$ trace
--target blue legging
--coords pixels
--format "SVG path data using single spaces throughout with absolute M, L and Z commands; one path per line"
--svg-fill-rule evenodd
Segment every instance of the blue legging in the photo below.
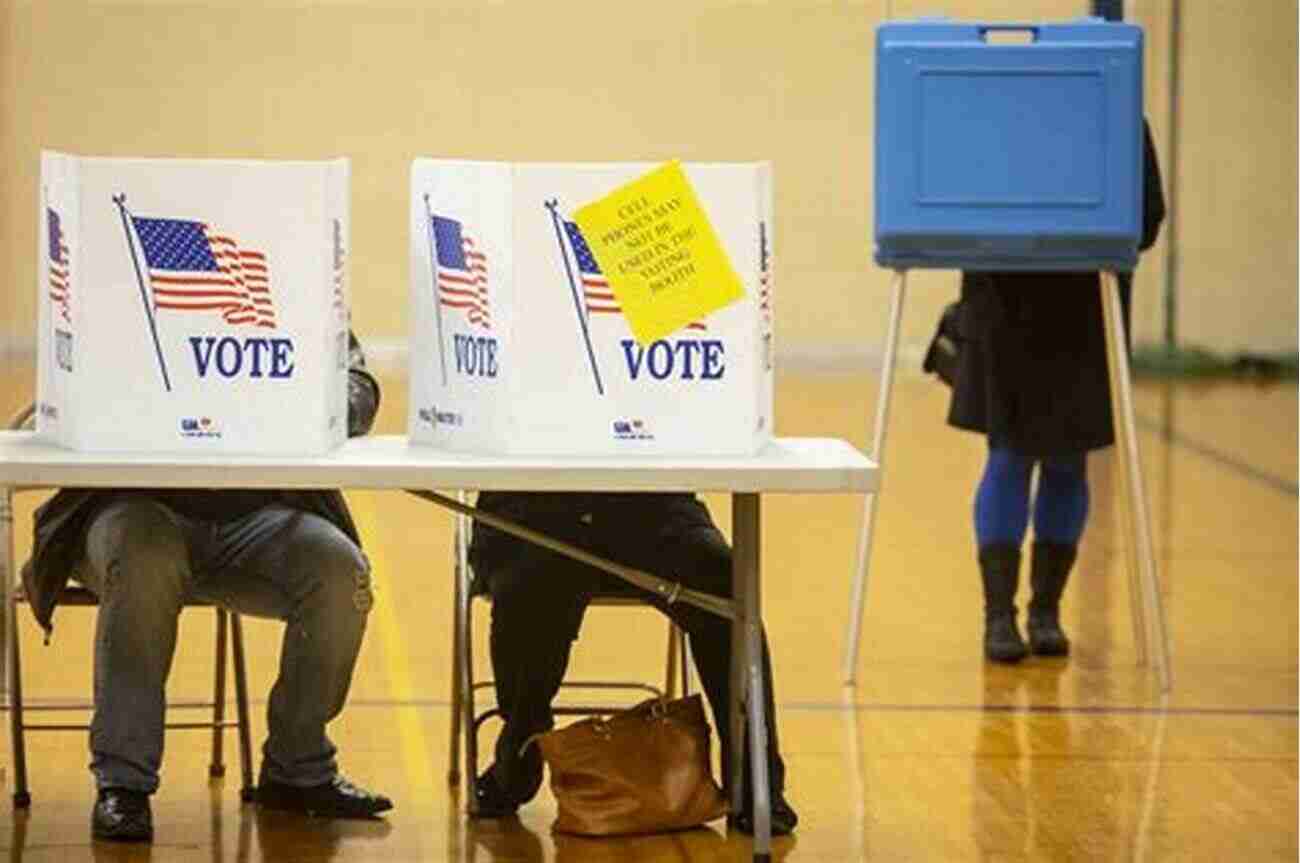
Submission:
M 1073 545 L 1078 543 L 1087 519 L 1089 503 L 1085 453 L 1039 459 L 1015 453 L 1009 450 L 990 447 L 988 462 L 975 496 L 974 516 L 977 541 L 980 548 L 996 544 L 1021 545 L 1026 534 L 1029 518 L 1030 479 L 1035 462 L 1039 465 L 1039 478 L 1033 513 L 1035 538 L 1039 541 Z

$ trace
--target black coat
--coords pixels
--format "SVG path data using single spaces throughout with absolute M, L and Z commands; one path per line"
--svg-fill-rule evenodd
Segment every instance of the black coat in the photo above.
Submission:
M 635 493 L 519 492 L 481 492 L 476 503 L 480 509 L 594 553 L 601 552 L 591 544 L 593 531 L 599 533 L 604 543 L 619 546 L 621 538 L 644 540 L 645 536 L 679 536 L 692 528 L 712 526 L 713 522 L 707 508 L 691 493 Z M 542 547 L 497 530 L 476 521 L 468 554 L 477 582 L 475 591 L 485 588 L 495 570 L 518 558 L 543 557 L 549 553 Z
M 23 566 L 22 575 L 25 592 L 36 620 L 48 634 L 52 629 L 52 618 L 59 596 L 78 561 L 88 522 L 100 505 L 117 493 L 112 489 L 71 489 L 61 490 L 35 511 L 33 557 Z M 348 431 L 353 436 L 367 433 L 373 423 L 380 399 L 378 384 L 365 368 L 364 356 L 356 339 L 350 333 Z M 336 491 L 277 491 L 271 493 L 275 501 L 291 508 L 317 515 L 331 522 L 360 546 L 359 536 L 342 495 Z
M 960 354 L 948 420 L 953 426 L 986 434 L 992 446 L 1039 457 L 1077 453 L 1107 446 L 1114 442 L 1099 277 L 1095 272 L 964 272 L 962 277 L 958 324 Z M 1144 122 L 1144 194 L 1142 251 L 1154 244 L 1166 212 L 1159 167 L 1149 131 Z M 1127 331 L 1132 274 L 1120 273 L 1120 289 Z

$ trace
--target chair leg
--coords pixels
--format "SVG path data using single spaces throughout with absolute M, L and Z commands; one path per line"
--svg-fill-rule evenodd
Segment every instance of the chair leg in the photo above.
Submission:
M 466 590 L 465 529 L 465 516 L 457 515 L 454 522 L 454 563 L 453 567 L 454 589 L 452 640 L 451 692 L 450 696 L 451 708 L 448 763 L 448 785 L 455 789 L 460 780 L 460 744 L 462 720 L 461 709 L 460 674 L 464 632 L 461 624 L 460 605 L 462 597 Z M 464 491 L 458 493 L 458 499 L 464 500 Z
M 210 777 L 216 778 L 225 776 L 224 754 L 223 750 L 226 684 L 225 678 L 226 666 L 227 612 L 221 608 L 216 608 L 215 677 L 213 701 L 213 721 L 212 752 L 209 773 Z
M 677 627 L 670 621 L 668 625 L 668 642 L 665 680 L 663 691 L 665 698 L 675 698 L 677 694 L 677 678 L 679 643 Z
M 462 724 L 461 663 L 462 640 L 463 636 L 459 618 L 459 609 L 453 609 L 453 641 L 450 694 L 451 708 L 450 726 L 448 785 L 455 788 L 460 780 L 460 757 Z
M 251 748 L 251 729 L 249 720 L 248 697 L 242 623 L 240 616 L 232 612 L 230 616 L 232 652 L 233 659 L 240 748 L 240 755 L 243 784 L 241 790 L 241 799 L 246 802 L 253 801 L 256 791 L 253 780 Z
M 478 726 L 475 715 L 475 706 L 472 647 L 472 612 L 471 599 L 462 595 L 458 610 L 463 638 L 461 652 L 461 668 L 458 676 L 461 687 L 461 705 L 465 752 L 465 769 L 468 781 L 467 810 L 472 815 L 478 814 L 474 786 L 478 774 L 478 745 L 477 734 Z
M 679 627 L 674 627 L 674 634 L 678 643 L 678 652 L 680 664 L 681 682 L 681 693 L 683 698 L 691 695 L 691 662 L 689 646 L 685 631 Z
M 26 760 L 20 656 L 16 609 L 12 603 L 7 611 L 9 615 L 10 683 L 10 711 L 12 752 L 15 774 L 15 789 L 13 795 L 13 804 L 16 809 L 30 809 L 31 797 L 29 792 Z

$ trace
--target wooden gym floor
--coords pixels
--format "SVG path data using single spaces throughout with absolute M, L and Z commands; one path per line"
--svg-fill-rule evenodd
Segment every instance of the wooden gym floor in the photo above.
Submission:
M 1105 454 L 1091 462 L 1092 515 L 1064 612 L 1076 649 L 1070 661 L 1031 660 L 1015 668 L 986 666 L 980 655 L 981 613 L 969 507 L 982 462 L 982 441 L 944 426 L 945 391 L 932 381 L 904 374 L 898 386 L 856 688 L 844 688 L 840 666 L 861 500 L 844 496 L 765 498 L 765 607 L 776 667 L 781 737 L 790 767 L 789 794 L 803 818 L 796 837 L 777 841 L 776 858 L 790 861 L 1003 860 L 1296 860 L 1297 854 L 1297 405 L 1295 384 L 1144 384 L 1138 388 L 1140 434 L 1172 644 L 1175 690 L 1163 700 L 1150 670 L 1135 664 L 1114 468 Z M 28 738 L 33 808 L 21 815 L 0 804 L 0 843 L 13 861 L 152 860 L 169 861 L 620 861 L 747 860 L 747 846 L 717 826 L 674 836 L 618 841 L 575 840 L 550 835 L 555 805 L 546 792 L 512 821 L 468 823 L 460 795 L 446 786 L 450 644 L 450 517 L 417 500 L 393 494 L 349 493 L 377 572 L 377 600 L 348 709 L 331 729 L 349 777 L 393 796 L 397 807 L 385 823 L 334 823 L 263 814 L 239 803 L 236 763 L 223 782 L 208 781 L 205 734 L 171 732 L 155 811 L 157 838 L 152 848 L 117 848 L 88 841 L 92 793 L 83 733 L 35 733 Z M 777 414 L 781 434 L 844 436 L 864 446 L 875 390 L 874 375 L 787 372 L 778 379 Z M 590 613 L 571 671 L 580 677 L 657 677 L 662 674 L 665 626 L 650 610 L 599 609 Z M 21 624 L 28 697 L 64 702 L 90 693 L 93 611 L 61 610 L 53 647 L 44 649 L 25 609 Z M 170 686 L 172 698 L 204 698 L 211 688 L 212 619 L 207 612 L 187 612 Z M 253 621 L 248 634 L 256 745 L 278 652 L 279 624 Z M 404 380 L 387 377 L 379 432 L 404 429 Z M 16 368 L 0 379 L 0 406 L 6 416 L 29 397 L 30 368 Z M 35 495 L 24 495 L 17 508 L 19 561 L 27 556 Z M 477 661 L 486 676 L 484 609 L 479 608 Z M 719 523 L 729 524 L 728 500 L 709 498 Z

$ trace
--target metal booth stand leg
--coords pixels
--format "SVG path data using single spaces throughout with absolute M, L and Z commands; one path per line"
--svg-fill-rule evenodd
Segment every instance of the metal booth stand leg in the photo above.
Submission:
M 1112 272 L 1103 272 L 1101 284 L 1109 374 L 1119 465 L 1124 484 L 1124 520 L 1126 529 L 1135 644 L 1140 664 L 1144 664 L 1150 644 L 1163 693 L 1170 691 L 1172 683 L 1168 637 L 1153 548 L 1149 512 L 1136 437 L 1129 366 L 1116 278 Z M 866 496 L 856 562 L 842 670 L 846 685 L 854 685 L 860 648 L 861 630 L 876 519 L 878 490 Z M 895 271 L 888 335 L 881 371 L 871 457 L 882 470 L 906 283 L 906 270 Z
M 883 457 L 895 372 L 907 275 L 906 270 L 896 270 L 894 275 L 889 325 L 880 375 L 872 448 L 869 456 L 881 474 L 877 489 L 865 495 L 862 526 L 860 532 L 846 637 L 842 671 L 846 686 L 855 684 L 868 576 L 877 511 L 876 502 L 883 483 Z
M 1122 491 L 1119 496 L 1121 525 L 1125 562 L 1131 600 L 1129 604 L 1137 666 L 1144 667 L 1148 664 L 1148 638 L 1146 620 L 1146 606 L 1143 597 L 1134 520 L 1131 511 L 1131 492 L 1128 481 L 1127 455 L 1122 446 L 1115 446 L 1114 465 L 1119 474 Z M 1112 395 L 1118 385 L 1108 352 L 1108 369 Z M 1120 439 L 1116 433 L 1116 441 Z
M 1131 601 L 1142 606 L 1147 638 L 1154 658 L 1162 692 L 1169 693 L 1172 685 L 1168 636 L 1156 568 L 1148 504 L 1136 436 L 1127 343 L 1119 298 L 1118 281 L 1114 273 L 1108 271 L 1101 274 L 1101 289 L 1116 445 L 1121 457 L 1129 532 L 1135 539 L 1139 587 Z

